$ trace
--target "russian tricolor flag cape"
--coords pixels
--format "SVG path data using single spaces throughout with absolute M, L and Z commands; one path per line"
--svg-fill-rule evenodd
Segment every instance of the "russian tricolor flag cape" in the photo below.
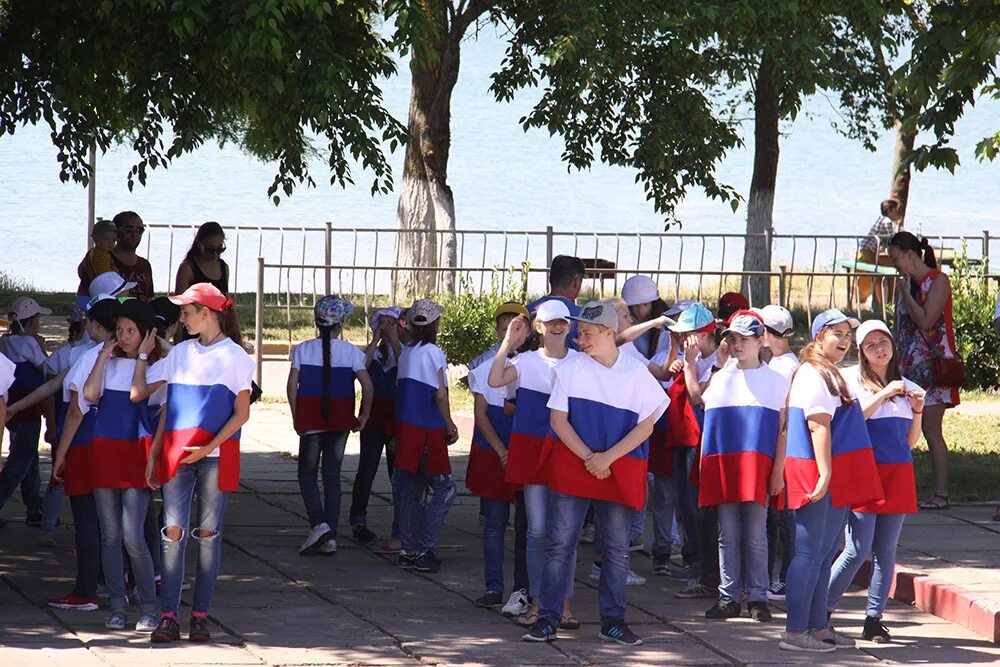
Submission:
M 890 514 L 903 514 L 916 512 L 918 508 L 912 454 L 907 438 L 913 419 L 913 413 L 909 402 L 905 397 L 897 396 L 882 402 L 866 423 L 885 497 L 883 501 L 865 503 L 853 507 L 854 511 Z M 875 393 L 861 382 L 859 366 L 843 370 L 843 374 L 848 383 L 861 399 L 870 399 Z M 903 377 L 906 391 L 923 391 L 918 385 Z
M 41 369 L 47 358 L 38 342 L 33 336 L 21 335 L 7 335 L 0 338 L 0 353 L 15 365 L 14 380 L 8 391 L 10 404 L 25 397 L 44 383 L 44 376 Z M 44 402 L 39 402 L 13 416 L 9 421 L 16 422 L 37 421 L 41 419 L 44 409 Z
M 339 339 L 331 339 L 326 402 L 328 420 L 322 414 L 324 388 L 323 349 L 321 339 L 313 339 L 297 345 L 292 353 L 291 367 L 299 371 L 295 423 L 297 430 L 305 434 L 326 431 L 350 431 L 359 424 L 355 414 L 355 373 L 365 369 L 365 357 L 363 352 L 354 345 Z
M 811 436 L 806 419 L 815 414 L 824 413 L 831 416 L 832 466 L 829 493 L 834 507 L 851 506 L 883 498 L 883 492 L 864 416 L 856 397 L 852 394 L 852 402 L 844 406 L 839 398 L 831 393 L 819 371 L 810 364 L 802 364 L 796 372 L 789 391 L 787 442 L 785 476 L 788 508 L 796 509 L 807 503 L 806 496 L 814 490 L 818 474 Z
M 370 417 L 365 428 L 379 430 L 388 435 L 394 435 L 397 374 L 397 364 L 390 347 L 388 354 L 383 355 L 380 351 L 376 351 L 368 368 L 368 373 L 372 381 L 374 393 Z
M 160 465 L 162 483 L 168 482 L 175 474 L 182 458 L 186 457 L 185 447 L 200 447 L 208 444 L 232 416 L 236 397 L 241 391 L 250 391 L 255 365 L 244 349 L 228 338 L 205 347 L 195 338 L 180 343 L 170 351 L 164 363 L 163 378 L 167 383 L 166 418 Z M 240 470 L 239 448 L 240 430 L 207 456 L 219 458 L 219 488 L 223 491 L 238 491 Z
M 90 443 L 90 481 L 93 488 L 109 489 L 118 488 L 146 488 L 145 473 L 148 450 L 146 444 L 142 440 L 141 423 L 148 408 L 147 403 L 133 403 L 129 397 L 136 364 L 136 359 L 112 357 L 105 364 L 101 397 L 96 403 L 91 403 L 81 396 L 81 405 L 97 412 L 92 427 Z
M 546 439 L 551 433 L 548 403 L 552 392 L 556 370 L 581 354 L 569 348 L 565 357 L 557 359 L 546 356 L 543 349 L 533 351 L 522 353 L 507 361 L 507 365 L 514 367 L 517 371 L 517 380 L 507 387 L 509 396 L 512 389 L 516 406 L 511 432 L 505 481 L 514 484 L 545 484 L 547 480 L 543 454 Z
M 581 353 L 555 369 L 556 378 L 548 405 L 550 409 L 568 413 L 569 422 L 583 442 L 593 451 L 602 452 L 614 446 L 647 417 L 655 421 L 667 409 L 668 399 L 644 363 L 619 353 L 615 364 L 610 368 Z M 647 479 L 648 440 L 612 464 L 610 477 L 599 480 L 587 471 L 582 460 L 552 433 L 546 440 L 546 472 L 550 490 L 563 494 L 620 503 L 641 510 L 645 502 Z
M 97 414 L 97 408 L 87 405 L 83 398 L 83 387 L 92 370 L 103 346 L 97 342 L 90 345 L 74 347 L 71 352 L 70 359 L 71 366 L 63 382 L 62 400 L 57 421 L 57 435 L 61 440 L 66 415 L 68 411 L 73 392 L 77 393 L 77 404 L 84 416 L 70 442 L 70 447 L 67 453 L 63 473 L 64 494 L 71 496 L 88 495 L 92 492 L 91 438 Z
M 445 440 L 445 425 L 436 403 L 436 393 L 440 386 L 442 373 L 446 372 L 447 362 L 443 351 L 434 344 L 425 343 L 412 346 L 404 345 L 398 362 L 397 375 L 395 432 L 396 444 L 394 466 L 412 473 L 417 471 L 423 456 L 427 456 L 426 471 L 428 475 L 451 475 L 451 466 Z
M 474 430 L 466 474 L 466 487 L 473 493 L 482 498 L 507 501 L 513 501 L 517 487 L 505 481 L 505 471 L 496 452 L 486 440 L 481 431 L 477 420 Z M 490 423 L 502 442 L 508 446 L 514 417 L 506 415 L 504 411 L 506 392 L 501 388 L 489 387 L 488 378 L 494 357 L 490 357 L 470 372 L 468 378 L 471 393 L 483 396 L 488 405 L 487 412 Z
M 14 377 L 16 366 L 13 362 L 4 355 L 0 353 L 0 394 L 7 404 L 11 402 L 8 400 L 9 390 L 14 381 Z
M 768 500 L 768 483 L 773 464 L 780 425 L 780 418 L 786 404 L 790 383 L 783 375 L 763 364 L 755 369 L 742 370 L 735 366 L 727 366 L 713 375 L 710 384 L 703 394 L 705 414 L 701 445 L 699 506 L 705 507 L 725 503 L 756 502 L 766 507 Z

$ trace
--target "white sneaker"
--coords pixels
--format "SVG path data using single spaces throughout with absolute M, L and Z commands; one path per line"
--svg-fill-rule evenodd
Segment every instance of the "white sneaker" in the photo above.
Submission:
M 530 607 L 527 592 L 523 589 L 513 591 L 507 603 L 502 608 L 501 612 L 504 617 L 514 617 L 522 615 L 528 611 Z
M 812 634 L 808 632 L 797 633 L 783 632 L 778 644 L 779 648 L 783 650 L 805 652 L 826 653 L 833 652 L 837 649 L 833 644 L 827 643 L 817 638 Z
M 322 555 L 327 555 L 331 556 L 336 554 L 336 550 L 337 548 L 335 539 L 330 539 L 324 542 L 323 542 L 315 553 Z
M 630 540 L 628 550 L 631 552 L 642 551 L 644 546 L 643 542 L 642 537 L 638 537 Z
M 813 631 L 811 634 L 816 638 L 838 649 L 847 649 L 854 648 L 856 644 L 855 640 L 836 631 L 834 627 L 830 624 L 826 629 L 818 631 Z
M 636 586 L 643 585 L 647 583 L 647 579 L 640 575 L 629 569 L 626 584 L 630 586 Z
M 334 536 L 334 532 L 327 523 L 324 522 L 314 527 L 308 537 L 299 550 L 300 555 L 312 555 L 318 552 L 321 547 L 330 539 Z

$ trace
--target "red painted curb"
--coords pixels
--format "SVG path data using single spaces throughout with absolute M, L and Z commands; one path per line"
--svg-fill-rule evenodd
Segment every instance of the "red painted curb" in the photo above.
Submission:
M 896 601 L 915 606 L 921 610 L 961 626 L 994 643 L 1000 644 L 1000 600 L 990 598 L 988 593 L 977 592 L 933 576 L 896 565 L 890 597 Z M 870 579 L 871 565 L 870 561 L 864 564 L 854 580 L 855 584 L 866 587 Z

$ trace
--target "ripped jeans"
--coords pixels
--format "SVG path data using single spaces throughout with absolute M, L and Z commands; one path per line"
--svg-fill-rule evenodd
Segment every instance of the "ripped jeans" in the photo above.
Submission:
M 208 613 L 220 566 L 223 522 L 230 494 L 219 490 L 219 458 L 207 457 L 192 464 L 180 466 L 175 477 L 163 486 L 164 524 L 162 531 L 162 581 L 160 605 L 162 613 L 176 615 L 179 609 L 181 588 L 184 579 L 185 553 L 189 534 L 193 535 L 198 544 L 197 569 L 191 611 Z M 189 530 L 192 506 L 195 492 L 198 498 L 195 526 Z M 182 531 L 179 540 L 169 536 L 178 526 Z

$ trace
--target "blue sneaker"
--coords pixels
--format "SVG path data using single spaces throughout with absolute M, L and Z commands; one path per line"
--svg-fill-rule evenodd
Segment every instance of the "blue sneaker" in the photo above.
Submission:
M 613 622 L 604 623 L 599 633 L 599 638 L 606 641 L 610 641 L 627 646 L 637 646 L 642 644 L 643 640 L 637 635 L 626 625 L 624 621 L 611 621 Z
M 553 641 L 557 638 L 556 633 L 556 629 L 549 622 L 539 619 L 522 635 L 521 641 L 541 643 Z

